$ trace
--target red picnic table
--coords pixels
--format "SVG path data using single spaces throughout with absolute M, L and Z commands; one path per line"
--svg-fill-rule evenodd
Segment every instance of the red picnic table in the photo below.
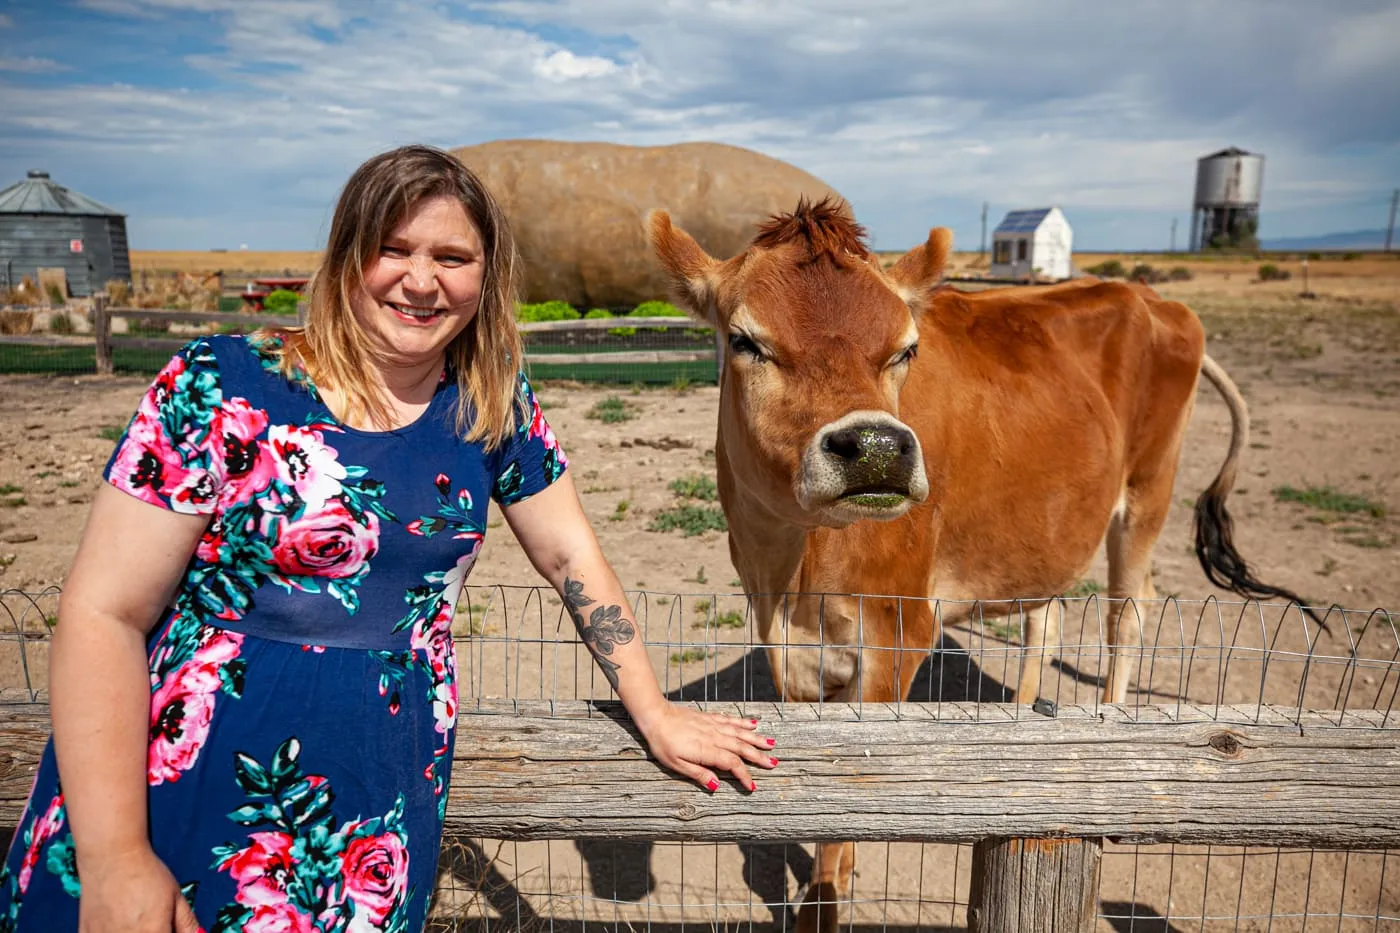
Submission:
M 301 293 L 309 281 L 309 277 L 265 277 L 253 278 L 248 281 L 241 297 L 245 305 L 245 311 L 260 312 L 264 310 L 264 300 L 272 291 L 283 289 Z

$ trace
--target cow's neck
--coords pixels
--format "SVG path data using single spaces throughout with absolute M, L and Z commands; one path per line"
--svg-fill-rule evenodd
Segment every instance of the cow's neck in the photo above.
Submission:
M 728 525 L 731 557 L 746 592 L 754 596 L 754 609 L 760 637 L 766 637 L 769 632 L 776 607 L 783 593 L 794 592 L 809 530 L 779 516 L 764 499 L 735 482 L 725 456 L 723 435 L 717 441 L 718 486 Z

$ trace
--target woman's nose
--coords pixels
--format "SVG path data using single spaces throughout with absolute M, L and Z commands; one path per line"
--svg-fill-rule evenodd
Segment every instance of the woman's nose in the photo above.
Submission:
M 415 255 L 410 257 L 405 278 L 405 285 L 417 291 L 427 291 L 433 287 L 434 273 L 434 263 L 430 257 L 419 256 Z

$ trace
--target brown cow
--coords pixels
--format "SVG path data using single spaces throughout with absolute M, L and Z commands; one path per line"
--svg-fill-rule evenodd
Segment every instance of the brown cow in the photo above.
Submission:
M 662 211 L 649 217 L 650 239 L 682 305 L 727 335 L 716 447 L 719 492 L 729 526 L 731 555 L 752 605 L 780 696 L 789 701 L 890 701 L 905 697 L 916 670 L 939 635 L 930 600 L 1020 599 L 1023 607 L 1048 602 L 1082 578 L 1102 540 L 1108 551 L 1111 656 L 1104 697 L 1124 701 L 1141 626 L 1125 600 L 1151 598 L 1150 554 L 1168 511 L 1182 442 L 1201 373 L 1226 397 L 1234 428 L 1225 465 L 1197 505 L 1197 553 L 1210 579 L 1245 596 L 1297 598 L 1254 579 L 1233 547 L 1225 504 L 1247 436 L 1247 414 L 1239 390 L 1205 353 L 1203 327 L 1190 310 L 1141 286 L 1087 280 L 1056 286 L 965 293 L 939 286 L 952 237 L 941 227 L 884 273 L 843 205 L 823 201 L 768 220 L 746 252 L 722 262 L 709 256 Z M 854 862 L 853 843 L 819 845 L 815 874 L 799 917 L 799 930 L 835 929 L 835 895 L 846 888 Z M 1036 699 L 1044 650 L 1024 664 L 1016 701 Z M 1055 644 L 1046 613 L 1032 613 L 1027 646 Z M 941 623 L 961 622 L 973 605 L 941 603 Z M 880 594 L 901 600 L 808 594 Z

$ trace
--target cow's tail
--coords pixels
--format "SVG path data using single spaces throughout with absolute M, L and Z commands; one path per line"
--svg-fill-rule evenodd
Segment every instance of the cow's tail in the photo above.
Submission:
M 1271 598 L 1294 602 L 1325 630 L 1326 625 L 1301 597 L 1286 589 L 1267 584 L 1255 578 L 1247 563 L 1236 549 L 1233 540 L 1233 521 L 1226 507 L 1226 500 L 1235 483 L 1240 455 L 1248 443 L 1249 426 L 1247 405 L 1239 389 L 1218 363 L 1208 356 L 1203 356 L 1201 372 L 1221 394 L 1230 410 L 1232 427 L 1229 449 L 1224 463 L 1214 480 L 1198 499 L 1195 506 L 1195 550 L 1203 571 L 1212 583 L 1247 598 L 1266 599 Z

